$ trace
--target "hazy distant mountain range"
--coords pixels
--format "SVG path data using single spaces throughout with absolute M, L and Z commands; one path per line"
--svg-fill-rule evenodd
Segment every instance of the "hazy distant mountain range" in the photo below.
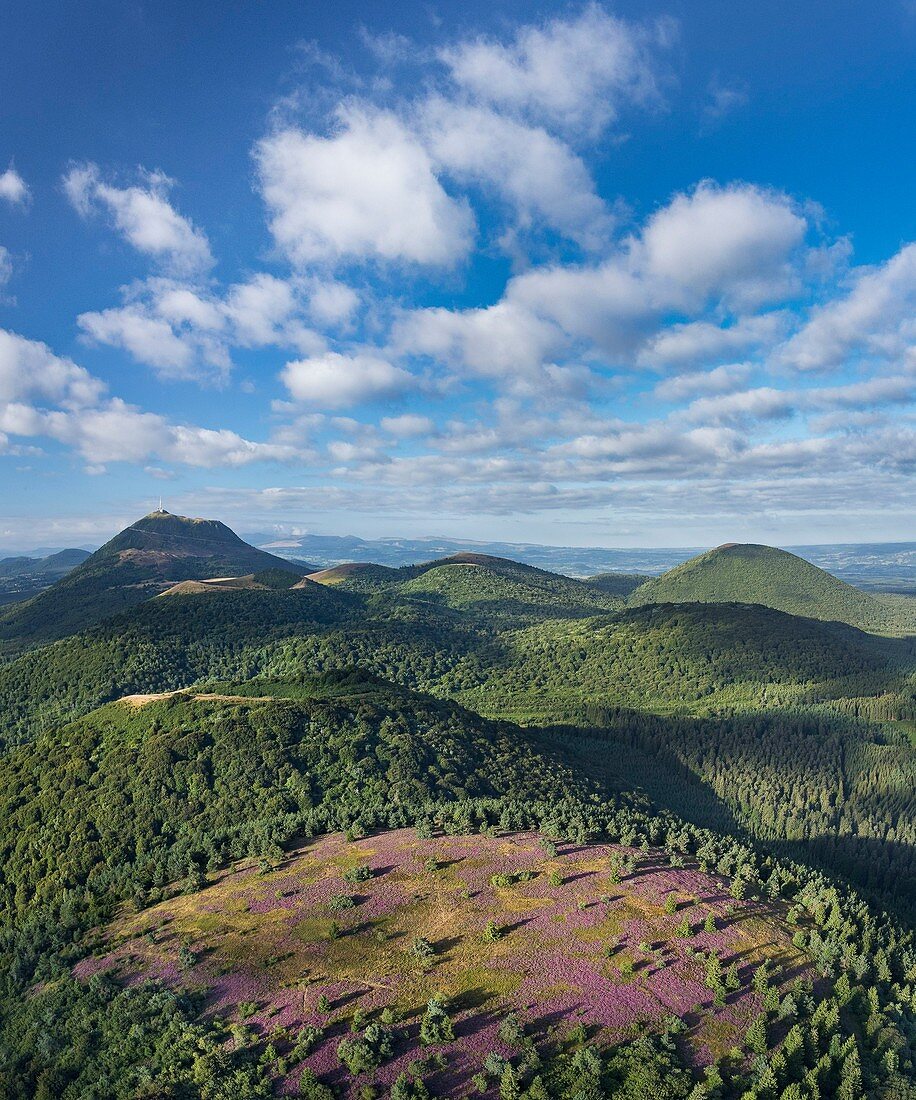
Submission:
M 708 549 L 704 547 L 642 548 L 570 547 L 511 542 L 481 541 L 432 537 L 363 539 L 355 536 L 334 536 L 310 534 L 296 538 L 279 538 L 275 535 L 256 533 L 248 536 L 250 542 L 281 557 L 304 558 L 323 567 L 358 561 L 364 561 L 393 566 L 417 564 L 436 558 L 466 551 L 513 559 L 555 572 L 583 577 L 605 572 L 624 572 L 660 574 Z M 784 548 L 853 584 L 895 591 L 916 591 L 916 542 L 895 543 L 795 545 Z
M 501 541 L 480 541 L 431 536 L 417 538 L 395 537 L 365 539 L 352 535 L 330 535 L 308 534 L 297 537 L 282 537 L 270 532 L 255 532 L 246 536 L 248 543 L 298 564 L 304 560 L 322 568 L 353 562 L 369 562 L 396 567 L 416 564 L 467 551 L 508 558 L 570 576 L 585 577 L 608 571 L 658 575 L 709 549 L 705 547 L 638 548 L 580 547 Z M 916 542 L 807 544 L 782 547 L 854 585 L 892 592 L 916 592 Z M 33 572 L 38 560 L 59 552 L 61 548 L 41 547 L 24 552 L 0 551 L 0 558 L 19 558 Z M 35 585 L 36 591 L 50 582 Z
M 253 544 L 280 556 L 304 557 L 325 567 L 356 561 L 364 561 L 393 566 L 418 564 L 457 553 L 470 552 L 508 558 L 569 575 L 584 576 L 610 571 L 627 571 L 643 573 L 660 573 L 701 551 L 689 548 L 637 549 L 581 548 L 511 542 L 483 541 L 439 537 L 362 539 L 356 536 L 334 536 L 310 534 L 296 538 L 279 538 L 275 535 L 257 533 L 247 536 Z
M 65 549 L 60 551 L 28 556 L 13 556 L 0 558 L 0 605 L 25 599 L 40 592 L 54 583 L 88 558 L 91 553 L 82 549 Z

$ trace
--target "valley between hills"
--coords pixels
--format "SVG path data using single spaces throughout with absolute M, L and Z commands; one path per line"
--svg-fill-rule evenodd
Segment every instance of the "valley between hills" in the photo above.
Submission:
M 826 1100 L 916 1097 L 916 598 L 855 587 L 795 555 L 771 547 L 727 544 L 653 577 L 616 573 L 577 578 L 472 550 L 402 567 L 366 562 L 320 568 L 251 547 L 221 523 L 155 512 L 139 520 L 85 559 L 35 566 L 44 588 L 0 607 L 0 1087 L 10 1097 L 338 1098 L 416 1100 L 427 1097 Z

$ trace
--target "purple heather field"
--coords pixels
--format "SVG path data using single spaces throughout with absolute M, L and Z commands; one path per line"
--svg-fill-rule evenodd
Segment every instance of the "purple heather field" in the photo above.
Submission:
M 79 977 L 110 970 L 130 982 L 151 978 L 204 993 L 204 1012 L 243 1023 L 262 1038 L 283 1029 L 293 1038 L 307 1024 L 324 1028 L 324 1038 L 277 1083 L 279 1094 L 294 1094 L 304 1065 L 349 1097 L 367 1082 L 388 1085 L 413 1062 L 441 1052 L 447 1065 L 426 1067 L 430 1087 L 439 1094 L 466 1095 L 487 1053 L 514 1054 L 497 1033 L 506 1013 L 515 1010 L 536 1042 L 560 1038 L 579 1022 L 601 1043 L 630 1038 L 674 1015 L 686 1018 L 685 1051 L 700 1066 L 739 1042 L 762 1003 L 748 985 L 753 970 L 765 957 L 776 963 L 785 984 L 806 970 L 779 910 L 751 902 L 733 902 L 723 880 L 694 868 L 672 868 L 664 854 L 597 844 L 558 844 L 556 855 L 545 854 L 536 835 L 438 837 L 421 841 L 413 830 L 397 830 L 349 842 L 338 833 L 294 849 L 281 867 L 264 872 L 248 861 L 213 877 L 203 892 L 173 897 L 139 913 L 125 913 L 105 931 L 96 953 L 75 968 Z M 352 1080 L 336 1054 L 357 1010 L 371 1020 L 388 1007 L 396 1011 L 394 1056 L 375 1070 Z M 417 1032 L 427 1000 L 436 993 L 447 999 L 456 1039 L 438 1046 L 420 1046 Z M 716 950 L 725 968 L 735 962 L 743 985 L 718 1007 L 705 983 L 705 961 L 693 953 Z M 633 857 L 638 865 L 613 882 L 612 863 Z M 426 960 L 414 957 L 414 939 L 428 940 L 433 952 Z M 365 881 L 348 881 L 343 874 L 357 866 L 372 869 Z M 526 871 L 532 876 L 504 885 L 491 881 L 495 875 L 518 876 Z M 709 912 L 715 916 L 716 932 L 702 929 Z M 484 935 L 489 921 L 502 932 L 498 939 Z M 686 917 L 691 922 L 688 936 L 676 931 Z M 672 894 L 678 911 L 665 911 Z

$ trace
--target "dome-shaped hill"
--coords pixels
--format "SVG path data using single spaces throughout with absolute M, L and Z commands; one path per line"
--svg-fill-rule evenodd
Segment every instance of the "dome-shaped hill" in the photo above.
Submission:
M 447 562 L 427 569 L 399 585 L 400 592 L 412 595 L 441 595 L 449 606 L 460 606 L 501 599 L 508 599 L 522 595 L 531 596 L 536 590 L 515 579 L 473 562 Z
M 763 545 L 728 543 L 704 553 L 641 585 L 628 599 L 631 606 L 665 603 L 754 603 L 799 616 L 843 622 L 865 629 L 880 630 L 886 624 L 887 613 L 877 600 L 797 556 L 783 550 Z
M 543 569 L 510 559 L 497 556 L 471 552 L 460 552 L 417 565 L 405 567 L 403 571 L 418 574 L 440 567 L 452 565 L 470 565 L 485 568 L 497 574 L 525 579 L 534 582 L 536 577 L 542 582 L 548 579 L 570 579 Z
M 361 680 L 352 669 L 336 680 L 356 693 L 315 698 L 174 695 L 114 703 L 0 756 L 4 930 L 14 991 L 4 1000 L 3 1075 L 10 1096 L 113 1097 L 173 1095 L 198 1100 L 279 1096 L 348 1100 L 486 1096 L 506 1100 L 615 1096 L 620 1100 L 721 1098 L 772 1097 L 859 1097 L 865 1071 L 877 1097 L 906 1096 L 911 1066 L 886 1054 L 909 1051 L 912 954 L 904 931 L 822 874 L 655 809 L 645 794 L 605 786 L 593 749 L 481 717 L 445 701 Z M 242 603 L 295 601 L 296 593 L 227 594 Z M 221 600 L 172 600 L 174 612 L 212 610 Z M 50 931 L 56 954 L 31 962 Z M 317 600 L 353 599 L 312 584 Z M 143 613 L 159 615 L 169 601 L 154 601 Z
M 0 559 L 0 577 L 7 577 L 17 575 L 35 574 L 62 575 L 79 565 L 90 556 L 89 552 L 78 548 L 73 548 L 60 551 L 42 558 L 22 557 L 12 557 Z
M 79 571 L 86 573 L 116 562 L 132 562 L 141 564 L 151 574 L 168 576 L 179 570 L 186 574 L 179 579 L 207 579 L 223 575 L 237 576 L 269 570 L 302 573 L 288 562 L 247 543 L 220 521 L 180 516 L 159 510 L 146 516 L 125 528 L 84 562 Z
M 299 575 L 312 569 L 299 570 L 286 561 L 246 543 L 228 527 L 217 520 L 193 519 L 158 510 L 130 524 L 58 582 L 35 598 L 10 609 L 0 620 L 0 641 L 8 650 L 53 640 L 75 632 L 142 601 L 183 581 L 202 581 L 278 571 Z
M 461 554 L 403 570 L 410 577 L 399 585 L 398 591 L 411 597 L 433 601 L 458 610 L 484 612 L 504 618 L 533 616 L 543 618 L 589 615 L 620 608 L 621 599 L 581 581 L 504 559 L 476 554 Z
M 505 570 L 523 573 L 529 572 L 534 573 L 547 572 L 525 564 L 501 557 L 472 552 L 459 552 L 441 559 L 437 559 L 428 565 L 455 564 L 462 564 L 482 566 L 497 571 Z
M 0 558 L 0 605 L 18 604 L 36 596 L 56 582 L 89 557 L 89 551 L 72 547 L 41 558 L 21 557 Z

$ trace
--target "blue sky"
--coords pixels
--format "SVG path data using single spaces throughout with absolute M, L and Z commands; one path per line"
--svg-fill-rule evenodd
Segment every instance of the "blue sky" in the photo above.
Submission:
M 369 4 L 233 3 L 37 3 L 3 14 L 0 69 L 0 547 L 97 541 L 163 497 L 170 510 L 222 518 L 242 531 L 439 535 L 617 546 L 915 539 L 916 298 L 916 4 L 889 0 L 867 13 L 857 3 Z

